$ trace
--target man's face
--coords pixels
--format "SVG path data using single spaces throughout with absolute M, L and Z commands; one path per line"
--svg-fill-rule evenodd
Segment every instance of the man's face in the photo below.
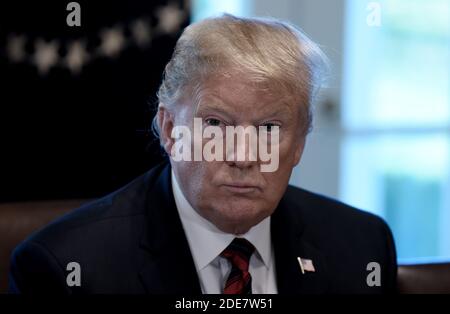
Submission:
M 210 80 L 202 86 L 197 107 L 192 100 L 182 101 L 171 114 L 160 112 L 162 135 L 166 142 L 165 149 L 170 154 L 174 139 L 169 138 L 173 126 L 188 126 L 193 134 L 193 118 L 201 118 L 203 128 L 213 125 L 222 127 L 225 136 L 225 126 L 256 126 L 279 127 L 279 166 L 275 172 L 261 172 L 259 157 L 256 161 L 249 161 L 248 146 L 250 142 L 246 141 L 246 161 L 227 161 L 226 157 L 221 161 L 175 161 L 171 159 L 172 166 L 183 193 L 191 205 L 202 216 L 226 233 L 242 234 L 273 213 L 285 191 L 293 168 L 299 161 L 304 148 L 305 138 L 301 133 L 300 109 L 298 104 L 283 102 L 280 96 L 256 89 L 249 85 L 247 81 L 241 77 L 235 77 Z M 203 145 L 209 140 L 205 138 Z

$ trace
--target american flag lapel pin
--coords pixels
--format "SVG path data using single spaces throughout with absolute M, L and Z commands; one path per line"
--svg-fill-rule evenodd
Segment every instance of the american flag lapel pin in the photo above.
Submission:
M 305 274 L 305 272 L 315 272 L 315 267 L 314 269 L 313 261 L 312 260 L 299 257 L 297 257 L 302 274 Z

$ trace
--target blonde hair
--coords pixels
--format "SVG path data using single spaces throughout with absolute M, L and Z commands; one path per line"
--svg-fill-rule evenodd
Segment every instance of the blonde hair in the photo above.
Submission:
M 231 72 L 240 73 L 261 88 L 273 90 L 301 106 L 301 117 L 304 127 L 301 133 L 306 134 L 311 130 L 312 120 L 312 103 L 322 82 L 323 73 L 328 63 L 326 57 L 318 46 L 307 37 L 301 30 L 286 22 L 270 18 L 243 18 L 225 14 L 219 17 L 211 18 L 192 24 L 185 29 L 177 42 L 171 59 L 165 68 L 163 79 L 157 94 L 159 102 L 158 107 L 162 104 L 169 108 L 175 105 L 185 96 L 193 97 L 206 79 L 219 75 L 229 76 Z M 159 136 L 159 122 L 156 114 L 152 127 L 155 133 Z

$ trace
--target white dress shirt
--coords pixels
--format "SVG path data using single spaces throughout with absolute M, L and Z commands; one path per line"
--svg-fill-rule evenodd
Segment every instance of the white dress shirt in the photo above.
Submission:
M 222 293 L 229 274 L 231 270 L 231 264 L 227 259 L 220 256 L 220 254 L 232 241 L 237 235 L 226 233 L 220 230 L 213 224 L 198 214 L 186 199 L 176 179 L 174 172 L 172 170 L 172 189 L 178 211 L 190 248 L 199 279 L 201 288 L 204 294 L 218 294 Z M 252 294 L 273 294 L 277 293 L 276 277 L 273 251 L 271 237 L 270 216 L 253 227 L 246 233 L 238 236 L 246 239 L 253 244 L 256 249 L 249 262 L 249 269 L 252 279 Z

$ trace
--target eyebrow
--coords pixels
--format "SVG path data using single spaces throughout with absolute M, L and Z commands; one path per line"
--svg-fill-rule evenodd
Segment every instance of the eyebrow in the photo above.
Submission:
M 213 110 L 222 114 L 228 117 L 231 117 L 229 113 L 222 108 L 220 104 L 217 103 L 217 100 L 214 101 L 202 102 L 200 102 L 197 106 L 197 107 L 195 111 L 195 115 L 199 114 L 197 113 L 199 112 L 207 110 Z
M 215 111 L 229 119 L 233 119 L 232 115 L 222 108 L 223 102 L 219 99 L 216 99 L 208 101 L 200 101 L 198 104 L 194 114 L 197 116 L 199 112 L 209 110 Z M 288 107 L 284 101 L 280 101 L 279 104 L 284 106 L 277 106 L 275 111 L 268 114 L 266 118 L 258 119 L 261 122 L 263 122 L 274 118 L 280 116 L 289 120 L 291 119 L 292 115 L 292 110 Z
M 280 116 L 284 118 L 289 119 L 291 118 L 293 114 L 289 107 L 284 108 L 285 106 L 281 107 L 277 107 L 277 110 L 268 115 L 269 118 L 271 118 L 275 117 Z

